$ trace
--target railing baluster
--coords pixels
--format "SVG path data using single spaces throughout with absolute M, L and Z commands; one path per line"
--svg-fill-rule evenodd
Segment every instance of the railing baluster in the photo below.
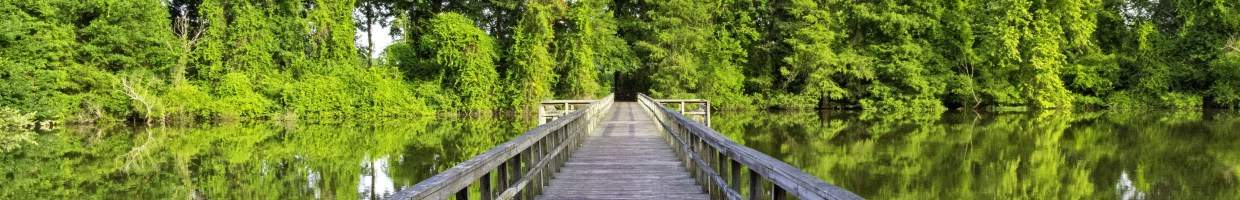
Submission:
M 797 199 L 861 199 L 855 194 L 823 182 L 819 179 L 803 172 L 776 159 L 734 142 L 710 128 L 712 111 L 709 101 L 675 99 L 671 100 L 656 100 L 640 93 L 638 98 L 645 110 L 651 113 L 657 121 L 675 140 L 668 141 L 674 145 L 679 141 L 681 148 L 677 148 L 684 164 L 700 168 L 706 177 L 697 179 L 698 183 L 707 185 L 711 197 L 717 199 L 737 199 L 746 196 L 750 199 L 761 199 L 766 198 L 787 199 L 790 194 Z M 749 183 L 745 183 L 745 171 L 749 172 L 748 176 Z M 788 192 L 786 188 L 794 188 L 795 192 Z M 723 196 L 716 196 L 717 192 L 724 192 Z M 692 110 L 687 106 L 696 106 Z
M 508 183 L 509 187 L 514 186 L 512 185 L 517 183 L 515 182 L 520 179 L 521 165 L 521 156 L 520 154 L 516 154 L 509 163 L 509 178 L 508 176 L 510 182 Z
M 722 176 L 726 176 L 727 172 L 728 168 L 729 170 L 728 161 L 729 159 L 721 152 L 717 149 L 715 151 L 715 160 L 714 162 L 716 165 L 717 172 Z M 726 178 L 723 180 L 727 181 L 726 177 L 722 177 L 720 178 Z M 723 187 L 727 187 L 725 184 Z
M 533 171 L 533 165 L 537 162 L 534 162 L 535 158 L 533 146 L 531 148 L 527 149 L 521 153 L 522 155 L 524 165 L 520 173 L 524 176 L 528 172 Z M 523 194 L 528 194 L 527 189 L 531 188 L 532 184 L 527 184 L 522 188 Z
M 495 173 L 496 179 L 496 188 L 498 191 L 498 193 L 501 193 L 508 188 L 509 179 L 508 175 L 509 173 L 507 172 L 509 168 L 508 166 L 508 162 L 503 162 L 498 165 L 496 175 Z
M 664 138 L 672 147 L 678 158 L 710 197 L 716 199 L 737 199 L 742 197 L 744 172 L 748 171 L 748 198 L 753 199 L 769 198 L 782 200 L 793 194 L 796 199 L 861 199 L 854 194 L 827 184 L 797 169 L 761 153 L 730 141 L 709 128 L 711 111 L 709 101 L 685 100 L 668 100 L 664 103 L 639 94 L 640 104 L 667 132 Z M 546 184 L 571 156 L 572 151 L 580 147 L 586 136 L 592 134 L 598 122 L 605 117 L 612 100 L 610 96 L 603 100 L 592 103 L 589 107 L 579 108 L 568 103 L 562 104 L 564 109 L 550 117 L 549 128 L 541 126 L 508 143 L 497 147 L 408 189 L 399 190 L 392 198 L 399 199 L 442 199 L 454 196 L 458 199 L 469 199 L 471 184 L 478 184 L 479 196 L 486 200 L 501 199 L 530 199 L 542 192 Z M 705 115 L 704 126 L 685 115 Z M 679 104 L 680 114 L 665 106 L 674 102 Z M 690 102 L 698 108 L 690 113 L 688 107 Z M 564 112 L 578 109 L 582 112 Z M 790 193 L 786 188 L 795 188 Z
M 568 159 L 568 155 L 580 145 L 582 138 L 579 134 L 588 133 L 599 121 L 600 112 L 608 111 L 615 96 L 609 96 L 597 101 L 568 100 L 559 102 L 563 109 L 549 110 L 556 108 L 543 103 L 539 106 L 539 127 L 526 132 L 515 139 L 495 147 L 415 185 L 396 192 L 389 198 L 396 199 L 469 199 L 472 194 L 471 187 L 477 187 L 479 197 L 484 200 L 505 199 L 528 199 L 544 190 L 544 186 L 552 176 Z
M 738 161 L 732 160 L 730 161 L 731 165 L 731 169 L 730 171 L 732 182 L 732 189 L 736 191 L 741 191 L 741 165 Z

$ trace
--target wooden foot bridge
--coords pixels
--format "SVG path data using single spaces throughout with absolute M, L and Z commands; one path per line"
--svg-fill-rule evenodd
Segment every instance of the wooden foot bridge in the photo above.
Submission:
M 657 100 L 639 93 L 638 102 L 613 102 L 614 95 L 598 100 L 563 100 L 546 102 L 539 108 L 541 125 L 511 140 L 411 187 L 403 188 L 389 198 L 394 199 L 555 199 L 780 199 L 862 199 L 853 193 L 832 185 L 776 159 L 731 141 L 709 127 L 709 102 L 704 100 Z M 678 106 L 673 110 L 664 105 Z

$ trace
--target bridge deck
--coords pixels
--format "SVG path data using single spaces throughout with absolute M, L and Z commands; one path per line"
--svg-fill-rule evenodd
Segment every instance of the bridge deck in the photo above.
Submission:
M 701 186 L 697 185 L 687 169 L 679 162 L 671 146 L 666 143 L 656 123 L 642 108 L 639 104 L 632 102 L 615 102 L 601 126 L 598 134 L 589 136 L 578 150 L 573 153 L 560 172 L 556 173 L 553 178 L 538 199 L 709 199 L 708 195 L 704 193 Z

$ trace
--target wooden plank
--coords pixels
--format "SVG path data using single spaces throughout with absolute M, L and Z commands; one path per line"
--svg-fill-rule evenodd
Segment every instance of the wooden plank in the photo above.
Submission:
M 542 199 L 551 200 L 563 199 L 568 200 L 621 200 L 644 199 L 677 200 L 706 200 L 711 198 L 705 194 L 661 194 L 657 195 L 641 194 L 619 194 L 597 195 L 582 195 L 560 194 L 554 195 L 546 195 L 540 196 L 535 199 L 544 200 Z
M 566 103 L 571 104 L 589 104 L 599 101 L 597 100 L 546 100 L 548 101 L 543 101 L 542 104 L 562 104 Z
M 739 195 L 716 168 L 730 163 L 734 185 L 741 164 L 747 166 L 751 172 L 774 184 L 781 193 L 785 192 L 801 199 L 860 199 L 855 194 L 828 184 L 780 161 L 733 142 L 707 127 L 686 118 L 684 114 L 706 114 L 709 123 L 709 102 L 704 100 L 656 100 L 660 102 L 691 103 L 706 106 L 705 111 L 674 112 L 644 95 L 639 95 L 640 103 L 610 103 L 611 96 L 589 107 L 563 116 L 496 147 L 410 188 L 403 188 L 394 195 L 394 199 L 444 199 L 465 188 L 476 179 L 504 165 L 505 161 L 520 161 L 529 166 L 523 171 L 514 167 L 505 171 L 514 175 L 512 184 L 499 184 L 498 199 L 529 198 L 536 192 L 543 192 L 537 199 L 707 199 L 711 198 L 740 199 Z M 556 134 L 553 138 L 566 141 L 552 148 L 542 141 L 554 132 L 570 130 L 568 134 Z M 582 101 L 558 101 L 547 105 L 567 107 Z M 548 182 L 544 173 L 555 173 Z M 588 119 L 592 123 L 570 123 Z M 499 179 L 504 179 L 501 169 Z M 699 183 L 709 183 L 703 188 Z M 530 149 L 536 143 L 538 148 Z M 559 169 L 542 172 L 546 169 Z
M 623 190 L 589 190 L 556 188 L 555 190 L 550 189 L 542 195 L 555 196 L 580 195 L 590 196 L 613 195 L 673 195 L 677 194 L 694 195 L 706 195 L 702 191 L 688 190 L 689 189 L 695 189 L 690 187 L 684 188 L 669 188 L 647 189 Z
M 570 123 L 580 120 L 588 120 L 592 116 L 596 116 L 591 112 L 604 112 L 610 107 L 615 96 L 610 95 L 586 108 L 559 118 L 546 124 L 541 125 L 509 141 L 494 147 L 489 150 L 421 182 L 411 187 L 402 188 L 388 199 L 445 199 L 451 196 L 456 192 L 470 185 L 485 174 L 495 170 L 500 165 L 524 151 L 553 132 L 557 130 L 569 127 Z
M 737 144 L 711 129 L 663 106 L 658 103 L 650 103 L 645 105 L 653 104 L 654 108 L 645 109 L 665 117 L 655 117 L 663 128 L 667 130 L 679 130 L 683 128 L 683 132 L 701 140 L 710 147 L 729 158 L 746 166 L 771 182 L 799 199 L 861 199 L 860 197 L 846 190 L 826 183 L 819 179 L 783 162 L 742 145 Z M 660 102 L 642 94 L 639 94 L 639 101 L 649 102 Z
M 601 132 L 586 139 L 580 148 L 573 152 L 560 171 L 556 173 L 539 199 L 710 199 L 693 178 L 676 156 L 674 150 L 665 140 L 658 126 L 642 108 L 634 103 L 616 103 L 608 117 L 598 128 Z
M 705 103 L 710 101 L 703 99 L 656 99 L 655 102 L 663 103 L 676 102 L 696 103 Z
M 636 186 L 654 184 L 670 183 L 671 184 L 697 184 L 690 178 L 686 176 L 679 178 L 644 179 L 635 178 L 631 179 L 572 179 L 564 178 L 566 180 L 550 184 L 552 186 L 556 186 L 556 184 L 576 185 L 579 183 L 593 184 L 610 185 L 632 185 Z

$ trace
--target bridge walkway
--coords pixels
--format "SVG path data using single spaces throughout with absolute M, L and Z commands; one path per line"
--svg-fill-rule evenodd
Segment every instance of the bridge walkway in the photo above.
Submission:
M 636 102 L 616 102 L 608 112 L 607 116 L 600 127 L 601 131 L 596 131 L 594 135 L 589 135 L 579 149 L 574 152 L 560 171 L 556 173 L 543 192 L 537 199 L 706 199 L 710 198 L 680 162 L 672 148 L 667 142 L 655 121 Z

